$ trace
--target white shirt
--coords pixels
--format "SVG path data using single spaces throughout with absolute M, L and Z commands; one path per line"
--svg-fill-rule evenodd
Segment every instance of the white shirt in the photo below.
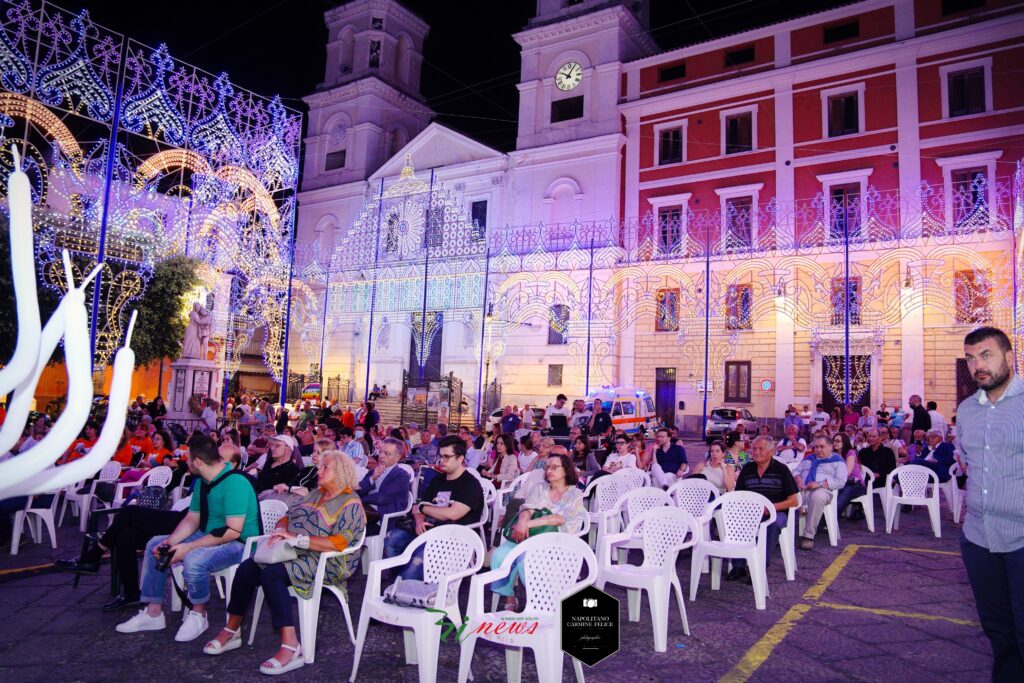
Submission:
M 201 419 L 208 428 L 212 430 L 216 428 L 216 414 L 210 406 L 206 406 L 201 413 Z
M 803 451 L 798 451 L 794 448 L 788 448 L 777 453 L 775 457 L 780 461 L 786 464 L 798 462 L 803 458 L 806 453 L 806 449 Z M 797 444 L 797 443 L 802 444 L 806 447 L 805 439 L 799 438 L 794 441 L 788 443 Z M 778 445 L 783 446 L 787 442 L 785 438 L 779 441 Z
M 526 471 L 527 467 L 533 462 L 537 455 L 536 451 L 523 451 L 518 454 L 517 458 L 520 470 L 522 471 Z
M 830 420 L 830 415 L 825 412 L 814 412 L 810 417 L 812 422 L 819 427 L 819 428 L 828 424 Z
M 622 467 L 629 467 L 636 468 L 636 456 L 630 452 L 623 455 L 613 452 L 607 456 L 604 465 L 604 469 L 610 469 L 613 464 L 618 463 Z
M 583 427 L 589 424 L 590 419 L 593 413 L 589 410 L 585 410 L 584 412 L 573 414 L 570 424 L 570 427 L 576 426 L 579 427 Z
M 940 431 L 944 439 L 947 432 L 947 422 L 944 416 L 936 410 L 927 411 L 931 418 L 932 425 L 931 429 Z
M 550 420 L 552 416 L 557 415 L 565 416 L 568 424 L 571 409 L 566 403 L 561 409 L 553 405 L 549 405 L 546 409 L 544 415 L 544 419 L 548 428 L 550 428 L 551 424 Z

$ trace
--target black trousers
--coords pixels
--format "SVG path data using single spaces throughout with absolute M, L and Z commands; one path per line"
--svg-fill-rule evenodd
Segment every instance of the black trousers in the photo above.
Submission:
M 258 588 L 263 587 L 265 599 L 270 609 L 272 617 L 272 625 L 275 630 L 294 626 L 293 600 L 288 591 L 291 581 L 284 564 L 278 563 L 261 566 L 250 558 L 240 564 L 236 572 L 228 605 L 228 614 L 243 616 L 252 602 Z
M 960 539 L 962 554 L 983 630 L 990 641 L 993 653 L 992 680 L 1001 683 L 1024 681 L 1024 548 L 1005 553 L 994 553 L 969 541 L 962 533 Z
M 149 540 L 158 535 L 171 534 L 187 513 L 187 510 L 179 511 L 156 510 L 134 506 L 126 506 L 114 516 L 113 523 L 100 539 L 100 543 L 105 547 L 113 550 L 113 555 L 122 589 L 126 597 L 137 599 L 140 595 L 137 551 L 145 549 Z

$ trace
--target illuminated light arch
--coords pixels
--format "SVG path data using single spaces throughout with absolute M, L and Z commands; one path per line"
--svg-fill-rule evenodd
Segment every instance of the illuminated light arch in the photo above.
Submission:
M 209 174 L 212 170 L 206 159 L 194 151 L 181 149 L 170 149 L 158 153 L 148 158 L 140 165 L 135 174 L 136 188 L 141 189 L 145 182 L 153 178 L 157 175 L 178 169 L 187 169 L 193 172 Z
M 0 112 L 14 118 L 21 118 L 39 127 L 58 144 L 61 150 L 72 162 L 72 170 L 76 175 L 80 175 L 83 158 L 83 153 L 76 139 L 64 123 L 43 104 L 14 93 L 0 93 Z
M 270 193 L 254 174 L 246 169 L 236 166 L 225 166 L 216 170 L 215 175 L 218 179 L 237 185 L 242 189 L 251 192 L 258 207 L 270 218 L 271 224 L 274 228 L 278 227 L 280 219 L 279 211 Z

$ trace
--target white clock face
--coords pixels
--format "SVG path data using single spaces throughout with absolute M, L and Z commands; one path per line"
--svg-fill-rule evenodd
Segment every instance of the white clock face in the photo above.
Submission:
M 558 88 L 563 91 L 569 91 L 574 89 L 582 82 L 583 76 L 583 69 L 581 65 L 575 62 L 568 62 L 558 69 L 555 78 L 555 83 Z

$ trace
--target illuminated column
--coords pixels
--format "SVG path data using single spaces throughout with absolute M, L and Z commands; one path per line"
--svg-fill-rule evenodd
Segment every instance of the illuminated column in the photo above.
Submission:
M 905 408 L 908 397 L 913 394 L 924 396 L 924 331 L 923 308 L 920 296 L 921 283 L 914 280 L 911 262 L 901 260 L 901 266 L 905 279 L 901 286 L 900 298 L 901 312 L 901 357 L 902 395 L 898 404 Z
M 778 283 L 774 298 L 775 328 L 775 400 L 773 417 L 784 415 L 788 404 L 792 402 L 795 390 L 794 368 L 795 358 L 795 328 L 794 321 L 787 308 L 786 287 L 783 271 L 776 271 L 775 281 Z M 805 358 L 802 362 L 808 362 Z
M 905 237 L 915 237 L 921 235 L 921 207 L 918 195 L 921 183 L 921 161 L 917 82 L 917 66 L 915 57 L 909 55 L 896 58 L 896 76 L 897 108 L 899 185 L 901 202 L 900 209 L 904 214 L 901 218 Z
M 776 198 L 780 207 L 776 228 L 777 232 L 776 236 L 778 247 L 783 248 L 792 247 L 794 240 L 794 231 L 793 208 L 795 201 L 795 193 L 794 172 L 792 164 L 793 154 L 793 117 L 792 84 L 787 83 L 777 86 L 774 97 L 775 117 L 775 137 L 776 143 L 775 166 Z

